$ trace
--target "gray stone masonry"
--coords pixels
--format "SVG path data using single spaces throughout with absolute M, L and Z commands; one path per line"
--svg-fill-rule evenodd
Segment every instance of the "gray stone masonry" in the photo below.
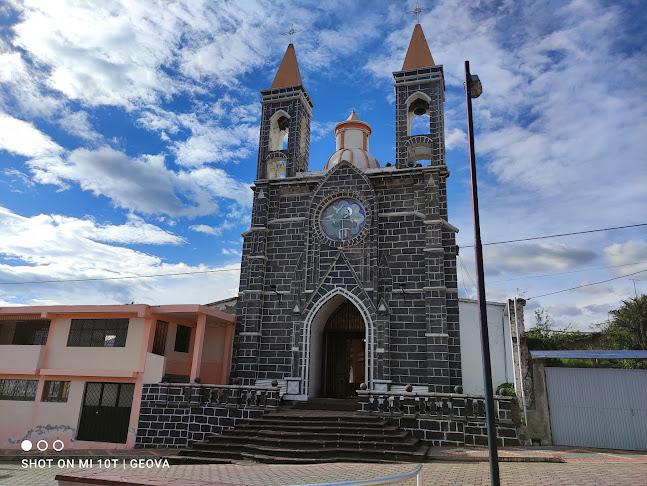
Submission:
M 437 393 L 449 393 L 462 384 L 460 354 L 455 229 L 448 221 L 444 132 L 444 81 L 442 65 L 393 73 L 396 98 L 396 166 L 362 170 L 344 160 L 327 171 L 308 172 L 308 149 L 312 103 L 302 85 L 263 91 L 257 177 L 250 229 L 244 233 L 244 237 L 231 377 L 234 383 L 249 385 L 268 379 L 288 380 L 289 395 L 315 396 L 321 392 L 315 384 L 321 374 L 321 339 L 325 317 L 346 299 L 355 305 L 364 319 L 366 334 L 366 380 L 372 389 L 409 384 Z M 328 238 L 322 231 L 318 219 L 328 204 L 343 197 L 357 200 L 365 209 L 365 227 L 351 240 L 342 243 Z M 421 110 L 429 117 L 429 133 L 410 135 L 408 128 L 410 115 Z M 279 128 L 288 132 L 288 150 L 278 149 L 276 133 Z M 285 178 L 275 176 L 276 161 L 285 160 Z M 417 162 L 428 158 L 426 166 Z M 281 115 L 283 124 L 275 125 Z
M 251 229 L 244 233 L 243 255 L 231 378 L 247 386 L 259 379 L 301 378 L 308 359 L 303 350 L 305 324 L 314 308 L 329 294 L 341 288 L 351 296 L 375 334 L 373 378 L 399 384 L 427 385 L 432 392 L 448 392 L 461 383 L 456 264 L 455 228 L 448 224 L 445 188 L 449 170 L 443 165 L 397 169 L 392 167 L 362 171 L 344 161 L 327 172 L 308 172 L 289 178 L 257 181 L 254 188 L 255 195 Z M 352 197 L 364 204 L 367 222 L 360 240 L 351 246 L 332 246 L 321 238 L 317 230 L 317 216 L 322 207 L 337 197 Z M 387 310 L 377 311 L 382 303 Z
M 208 387 L 190 386 L 171 386 L 163 384 L 144 384 L 135 447 L 139 448 L 154 447 L 188 447 L 192 442 L 201 441 L 211 434 L 220 434 L 224 430 L 232 429 L 236 424 L 260 417 L 266 412 L 264 407 L 248 407 L 238 404 L 225 405 L 212 401 L 211 396 L 207 397 Z

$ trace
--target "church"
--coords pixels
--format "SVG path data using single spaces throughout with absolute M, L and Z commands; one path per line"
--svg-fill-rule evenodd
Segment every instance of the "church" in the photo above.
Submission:
M 244 236 L 231 373 L 232 383 L 249 386 L 277 380 L 283 385 L 286 399 L 301 400 L 318 397 L 346 398 L 365 385 L 369 390 L 390 391 L 411 384 L 416 391 L 449 393 L 462 386 L 455 234 L 459 230 L 449 223 L 445 182 L 450 175 L 445 159 L 443 66 L 435 63 L 420 25 L 416 24 L 401 71 L 394 72 L 396 162 L 382 167 L 370 151 L 371 125 L 354 112 L 334 127 L 336 146 L 327 160 L 309 160 L 310 127 L 314 106 L 301 79 L 294 46 L 290 43 L 270 88 L 263 91 L 257 172 L 250 228 Z M 416 116 L 428 120 L 429 133 L 412 135 L 411 126 Z

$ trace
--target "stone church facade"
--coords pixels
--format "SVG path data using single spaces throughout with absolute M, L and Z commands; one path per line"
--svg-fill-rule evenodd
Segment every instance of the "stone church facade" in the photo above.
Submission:
M 274 379 L 286 384 L 286 397 L 303 400 L 313 397 L 348 397 L 363 383 L 373 390 L 386 390 L 409 384 L 422 391 L 451 392 L 462 383 L 456 266 L 455 228 L 448 221 L 444 132 L 444 81 L 442 65 L 435 65 L 420 25 L 416 25 L 402 70 L 393 73 L 396 98 L 396 165 L 382 167 L 369 152 L 370 126 L 354 113 L 335 127 L 336 149 L 322 170 L 310 170 L 309 151 L 310 122 L 314 106 L 302 83 L 292 43 L 288 48 L 270 90 L 262 91 L 262 112 L 257 173 L 250 229 L 243 234 L 244 240 L 231 377 L 234 383 L 249 385 Z M 411 135 L 411 123 L 418 115 L 429 119 L 429 133 Z M 320 169 L 325 161 L 313 161 L 313 168 Z M 282 143 L 287 134 L 287 147 Z

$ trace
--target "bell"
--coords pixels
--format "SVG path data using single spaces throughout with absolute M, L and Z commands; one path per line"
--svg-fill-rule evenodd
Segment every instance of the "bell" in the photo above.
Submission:
M 279 129 L 282 131 L 288 128 L 289 126 L 289 120 L 287 117 L 283 116 L 279 118 L 278 123 Z
M 421 99 L 416 99 L 412 104 L 410 108 L 410 110 L 414 110 L 413 111 L 416 116 L 423 115 L 428 111 L 429 105 L 425 100 Z

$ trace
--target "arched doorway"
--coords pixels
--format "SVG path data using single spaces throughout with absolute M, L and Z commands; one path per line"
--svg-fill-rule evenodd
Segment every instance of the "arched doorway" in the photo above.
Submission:
M 321 372 L 322 396 L 330 398 L 348 398 L 356 395 L 356 391 L 365 380 L 366 330 L 363 317 L 358 309 L 349 301 L 345 301 L 330 315 L 323 329 L 322 350 L 323 361 Z

